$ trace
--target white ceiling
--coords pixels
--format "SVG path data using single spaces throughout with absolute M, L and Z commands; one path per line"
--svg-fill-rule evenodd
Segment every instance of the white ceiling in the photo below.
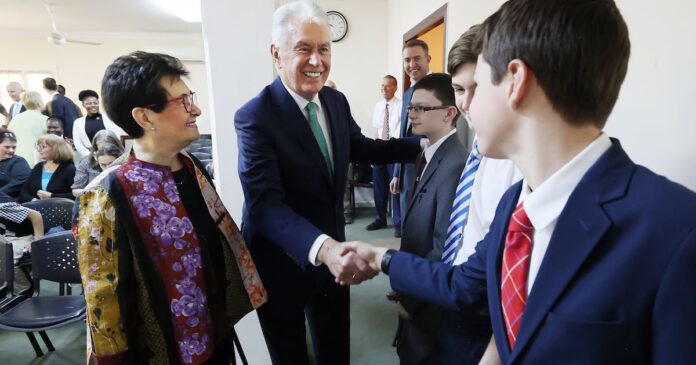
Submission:
M 55 5 L 54 14 L 57 27 L 60 33 L 85 35 L 111 33 L 141 33 L 145 32 L 168 33 L 201 33 L 201 23 L 188 23 L 167 12 L 159 7 L 154 0 L 1 0 L 0 5 L 0 11 L 3 15 L 0 21 L 0 34 L 8 35 L 25 36 L 43 35 L 51 30 L 50 17 L 44 5 L 48 3 Z

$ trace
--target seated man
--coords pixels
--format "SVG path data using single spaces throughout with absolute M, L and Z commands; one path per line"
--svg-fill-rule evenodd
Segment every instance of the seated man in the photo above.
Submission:
M 0 191 L 0 236 L 12 242 L 15 267 L 15 293 L 21 293 L 31 288 L 31 281 L 27 271 L 22 269 L 18 264 L 20 261 L 27 261 L 23 257 L 31 252 L 31 247 L 30 243 L 35 239 L 42 237 L 44 232 L 43 219 L 40 213 L 25 207 L 17 203 L 9 196 Z
M 459 177 L 465 165 L 467 152 L 458 138 L 455 127 L 458 114 L 451 77 L 447 74 L 437 73 L 425 76 L 415 85 L 408 111 L 414 134 L 427 137 L 430 144 L 416 160 L 416 173 L 413 181 L 406 181 L 411 193 L 404 216 L 401 250 L 432 260 L 441 261 L 451 209 Z M 434 364 L 436 355 L 436 332 L 441 310 L 436 306 L 404 295 L 399 298 L 399 329 L 397 335 L 397 349 L 401 364 Z

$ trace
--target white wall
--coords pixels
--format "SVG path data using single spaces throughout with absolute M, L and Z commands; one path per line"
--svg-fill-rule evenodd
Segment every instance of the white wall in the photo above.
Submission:
M 616 106 L 607 124 L 606 131 L 609 135 L 620 139 L 622 144 L 634 161 L 696 191 L 696 164 L 693 160 L 696 155 L 696 120 L 693 115 L 692 106 L 695 93 L 696 76 L 691 70 L 691 62 L 696 56 L 696 48 L 692 44 L 696 34 L 696 25 L 690 17 L 696 10 L 696 3 L 680 0 L 616 0 L 628 26 L 633 47 L 627 76 Z M 443 4 L 444 0 L 388 0 L 388 69 L 395 74 L 401 70 L 401 45 L 403 34 Z M 448 4 L 447 49 L 465 31 L 473 24 L 479 23 L 498 8 L 503 1 L 450 0 Z
M 0 70 L 47 70 L 55 72 L 58 83 L 66 87 L 68 96 L 81 107 L 77 97 L 79 92 L 84 89 L 92 89 L 100 93 L 102 79 L 106 68 L 117 57 L 138 50 L 144 50 L 165 52 L 179 57 L 191 55 L 202 58 L 202 40 L 199 34 L 185 34 L 177 35 L 152 33 L 132 33 L 134 34 L 113 35 L 89 39 L 103 43 L 99 46 L 94 46 L 77 44 L 51 45 L 43 38 L 4 37 L 0 38 L 4 50 L 0 59 Z M 199 102 L 203 105 L 207 104 L 207 84 L 205 70 L 201 63 L 184 62 L 190 73 L 189 86 L 197 92 Z M 209 118 L 207 111 L 203 107 L 203 114 L 198 121 L 200 133 L 210 133 Z M 0 93 L 5 93 L 5 85 L 0 85 Z

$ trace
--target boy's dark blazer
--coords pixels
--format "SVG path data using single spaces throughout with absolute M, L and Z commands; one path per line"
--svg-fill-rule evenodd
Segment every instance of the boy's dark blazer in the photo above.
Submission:
M 615 139 L 612 146 L 588 171 L 574 190 L 560 215 L 526 305 L 514 350 L 510 352 L 500 305 L 501 259 L 509 217 L 517 204 L 522 183 L 512 186 L 501 200 L 489 233 L 465 264 L 450 269 L 443 264 L 400 253 L 394 254 L 389 271 L 391 284 L 395 290 L 423 298 L 451 308 L 488 305 L 498 350 L 504 364 L 691 364 L 696 357 L 696 309 L 696 193 L 632 162 Z

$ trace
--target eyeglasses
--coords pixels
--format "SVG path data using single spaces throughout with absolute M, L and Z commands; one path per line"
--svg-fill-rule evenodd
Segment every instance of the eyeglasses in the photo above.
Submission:
M 7 132 L 1 132 L 0 135 L 1 136 L 3 137 L 15 139 L 16 137 L 13 132 L 5 131 Z
M 418 114 L 429 111 L 436 110 L 442 110 L 450 108 L 450 106 L 433 106 L 409 105 L 407 108 L 408 113 L 414 113 Z
M 195 92 L 191 91 L 189 94 L 185 94 L 178 97 L 166 100 L 168 104 L 169 103 L 180 101 L 183 104 L 184 108 L 187 113 L 191 113 L 192 109 L 192 105 L 197 104 L 197 98 Z M 151 108 L 157 105 L 155 104 L 151 104 L 144 107 Z

